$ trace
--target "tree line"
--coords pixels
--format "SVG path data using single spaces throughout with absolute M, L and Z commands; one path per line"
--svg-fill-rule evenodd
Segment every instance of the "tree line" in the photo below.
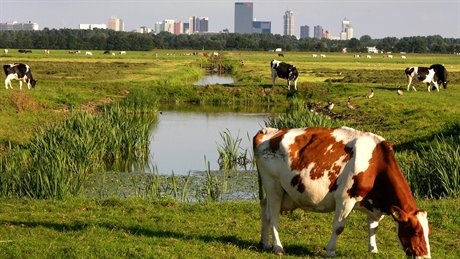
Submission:
M 132 32 L 120 32 L 104 29 L 85 30 L 67 29 L 50 29 L 46 28 L 40 31 L 0 31 L 0 48 L 35 49 L 62 49 L 77 50 L 81 49 L 98 50 L 130 50 L 134 51 L 158 49 L 182 49 L 205 50 L 262 50 L 266 51 L 278 48 L 289 51 L 334 52 L 340 52 L 345 48 L 350 52 L 367 52 L 367 47 L 375 47 L 384 52 L 431 53 L 460 53 L 460 39 L 444 38 L 438 35 L 430 36 L 416 36 L 399 38 L 393 37 L 387 37 L 380 39 L 373 39 L 367 35 L 349 40 L 310 39 L 298 39 L 292 36 L 285 36 L 269 34 L 240 34 L 232 33 L 180 35 L 176 35 L 166 32 L 162 32 L 158 34 L 143 34 Z

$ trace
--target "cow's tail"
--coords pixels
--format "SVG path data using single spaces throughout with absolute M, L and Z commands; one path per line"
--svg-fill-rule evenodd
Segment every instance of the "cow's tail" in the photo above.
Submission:
M 258 191 L 259 201 L 262 201 L 264 198 L 264 194 L 262 182 L 261 176 L 258 168 L 257 167 L 258 181 Z

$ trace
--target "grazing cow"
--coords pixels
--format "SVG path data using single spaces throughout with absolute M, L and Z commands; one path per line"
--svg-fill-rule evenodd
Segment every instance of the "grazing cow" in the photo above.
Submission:
M 90 56 L 94 55 L 93 54 L 92 52 L 88 51 L 87 52 L 86 50 L 85 55 Z
M 371 59 L 373 57 L 370 55 L 366 55 L 367 60 L 368 59 Z
M 119 54 L 122 55 L 126 55 L 126 51 L 120 51 Z
M 22 90 L 22 86 L 23 80 L 26 84 L 27 82 L 28 89 L 30 89 L 35 86 L 37 81 L 33 79 L 33 77 L 29 66 L 25 64 L 21 63 L 17 63 L 13 64 L 7 64 L 3 66 L 4 71 L 6 76 L 5 82 L 5 86 L 7 90 L 9 85 L 12 90 L 12 85 L 11 80 L 16 79 L 14 80 L 19 80 L 20 89 Z
M 18 52 L 21 53 L 25 54 L 26 53 L 32 53 L 32 50 L 28 49 L 19 49 Z
M 356 54 L 355 53 L 354 58 L 360 58 L 361 57 L 360 54 Z
M 317 58 L 317 54 L 312 54 L 313 59 L 314 58 Z
M 44 52 L 44 54 L 50 54 L 50 50 L 49 49 L 45 49 Z
M 429 68 L 434 70 L 438 80 L 438 84 L 442 84 L 444 88 L 447 88 L 447 79 L 448 73 L 446 69 L 443 65 L 439 64 L 434 64 L 430 66 L 431 67 Z
M 414 77 L 417 77 L 420 82 L 426 83 L 428 88 L 428 92 L 430 92 L 431 88 L 430 87 L 431 83 L 433 83 L 434 87 L 439 91 L 437 74 L 436 74 L 434 69 L 425 67 L 410 67 L 405 69 L 405 73 L 408 80 L 407 92 L 408 90 L 409 92 L 411 84 Z M 415 92 L 417 90 L 416 89 L 412 84 L 412 88 Z
M 112 53 L 108 50 L 106 50 L 102 53 L 105 54 L 110 54 Z
M 337 238 L 344 229 L 347 218 L 353 209 L 361 210 L 368 215 L 368 252 L 377 253 L 376 232 L 380 220 L 386 215 L 392 215 L 398 226 L 397 233 L 404 252 L 409 256 L 419 258 L 430 258 L 429 227 L 426 212 L 418 209 L 409 186 L 398 165 L 391 145 L 381 137 L 371 133 L 358 131 L 347 127 L 337 128 L 314 128 L 282 129 L 266 128 L 258 132 L 253 139 L 254 152 L 259 176 L 259 185 L 265 192 L 265 198 L 262 190 L 259 190 L 261 209 L 261 243 L 266 248 L 271 248 L 268 235 L 272 236 L 274 253 L 282 255 L 284 250 L 279 238 L 278 219 L 281 211 L 291 211 L 297 208 L 317 212 L 335 212 L 331 237 L 326 248 L 326 256 L 335 256 Z
M 5 55 L 8 54 L 8 49 L 4 49 L 4 53 Z
M 320 54 L 321 59 L 322 58 L 326 58 L 326 55 L 324 54 Z
M 272 60 L 270 63 L 272 74 L 272 81 L 273 87 L 275 84 L 275 79 L 277 76 L 284 79 L 287 79 L 288 84 L 288 88 L 290 91 L 290 81 L 294 81 L 294 89 L 297 90 L 297 86 L 298 72 L 295 66 L 288 64 L 287 63 L 275 60 Z
M 284 54 L 282 53 L 278 53 L 279 58 L 280 57 L 284 57 Z

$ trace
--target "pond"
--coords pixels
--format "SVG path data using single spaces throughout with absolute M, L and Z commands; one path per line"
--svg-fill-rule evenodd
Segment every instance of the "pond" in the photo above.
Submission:
M 213 75 L 209 75 L 204 77 L 194 84 L 194 85 L 199 86 L 214 85 L 218 84 L 225 85 L 232 84 L 235 82 L 234 81 L 233 77 L 229 76 L 214 74 Z
M 159 174 L 166 174 L 185 175 L 190 172 L 199 171 L 204 171 L 208 169 L 207 162 L 209 162 L 210 170 L 219 170 L 217 145 L 223 145 L 221 134 L 227 129 L 231 132 L 232 139 L 241 138 L 241 149 L 251 149 L 252 145 L 251 140 L 255 133 L 265 125 L 264 122 L 270 114 L 266 113 L 228 112 L 204 112 L 192 111 L 187 112 L 171 110 L 162 110 L 158 117 L 158 125 L 151 131 L 150 153 L 149 164 L 157 167 Z

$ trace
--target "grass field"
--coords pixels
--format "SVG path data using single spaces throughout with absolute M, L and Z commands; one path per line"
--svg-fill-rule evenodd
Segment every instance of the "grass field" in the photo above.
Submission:
M 125 56 L 108 56 L 93 50 L 94 56 L 72 55 L 63 50 L 52 51 L 48 56 L 35 49 L 32 54 L 19 54 L 12 50 L 8 56 L 0 56 L 1 63 L 23 62 L 31 66 L 34 77 L 38 81 L 36 89 L 19 91 L 17 81 L 14 90 L 0 90 L 0 141 L 4 155 L 11 146 L 24 145 L 41 129 L 51 128 L 59 122 L 68 119 L 75 109 L 97 114 L 99 105 L 130 99 L 157 100 L 170 103 L 188 102 L 197 104 L 287 106 L 293 96 L 308 104 L 321 108 L 330 100 L 337 104 L 332 116 L 343 120 L 346 125 L 374 132 L 393 142 L 396 148 L 402 151 L 406 148 L 413 149 L 416 143 L 428 140 L 441 133 L 460 135 L 456 126 L 460 121 L 460 57 L 452 55 L 428 55 L 406 54 L 407 59 L 403 60 L 397 54 L 393 60 L 374 54 L 372 59 L 354 59 L 352 54 L 328 53 L 325 59 L 311 58 L 312 53 L 288 52 L 283 59 L 270 52 L 223 52 L 221 62 L 230 64 L 237 83 L 231 86 L 222 85 L 199 87 L 191 85 L 205 73 L 201 67 L 210 63 L 205 57 L 188 55 L 193 51 L 171 51 L 130 52 Z M 120 257 L 221 257 L 254 258 L 272 257 L 271 252 L 261 251 L 257 245 L 259 237 L 258 206 L 255 202 L 233 202 L 221 204 L 179 204 L 172 202 L 130 199 L 86 200 L 19 200 L 1 199 L 0 204 L 0 257 Z M 329 237 L 332 215 L 295 213 L 289 216 L 283 216 L 281 237 L 289 257 L 320 257 Z M 456 199 L 419 200 L 420 207 L 428 211 L 433 231 L 431 242 L 433 258 L 460 258 L 458 238 L 460 229 L 458 203 Z M 401 97 L 395 93 L 398 88 L 406 89 L 405 68 L 411 66 L 428 66 L 435 63 L 444 64 L 449 72 L 449 87 L 438 92 L 427 93 L 425 86 L 417 82 L 417 92 L 405 92 Z M 338 256 L 344 258 L 366 257 L 367 253 L 365 219 L 360 213 L 354 213 L 338 243 Z M 269 63 L 271 59 L 279 59 L 296 65 L 300 73 L 298 93 L 288 93 L 284 80 L 277 79 L 276 87 L 271 86 Z M 397 241 L 392 220 L 388 218 L 382 223 L 378 244 L 381 255 L 376 258 L 400 258 L 404 257 Z M 348 95 L 357 110 L 348 110 L 345 106 Z M 364 97 L 374 87 L 375 97 L 369 100 Z
M 259 246 L 259 207 L 257 202 L 240 202 L 189 204 L 179 204 L 172 202 L 154 202 L 146 200 L 126 199 L 111 199 L 107 200 L 78 200 L 56 201 L 4 200 L 0 201 L 0 250 L 2 258 L 22 258 L 26 257 L 43 258 L 128 258 L 228 258 L 274 258 L 270 251 L 261 250 Z M 304 213 L 299 210 L 290 215 L 282 215 L 280 225 L 280 237 L 285 247 L 287 258 L 322 258 L 330 234 L 333 214 Z M 367 256 L 367 219 L 361 212 L 355 212 L 350 215 L 345 231 L 340 235 L 337 244 L 337 258 L 406 258 L 397 239 L 395 223 L 389 216 L 380 223 L 377 239 L 380 254 L 376 256 Z M 428 210 L 433 233 L 430 239 L 432 258 L 460 258 L 459 223 L 460 212 L 457 206 L 451 206 L 460 201 L 459 200 L 419 201 L 420 207 Z

